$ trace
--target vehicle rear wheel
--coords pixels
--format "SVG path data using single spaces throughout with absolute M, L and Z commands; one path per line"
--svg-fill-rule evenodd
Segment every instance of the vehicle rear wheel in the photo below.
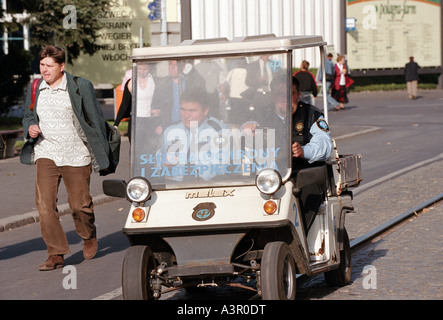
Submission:
M 149 247 L 145 246 L 133 246 L 128 249 L 123 262 L 122 275 L 122 291 L 124 300 L 145 300 L 154 299 L 152 286 L 151 283 L 152 273 L 156 268 L 155 263 L 155 259 Z
M 261 271 L 260 278 L 262 297 L 265 300 L 291 300 L 295 299 L 296 289 L 296 268 L 294 259 L 288 245 L 284 242 L 270 242 L 265 246 L 261 263 Z
M 343 250 L 340 251 L 340 264 L 339 268 L 329 271 L 324 274 L 326 282 L 330 286 L 343 286 L 348 284 L 351 280 L 351 254 L 350 243 L 348 235 L 346 229 L 344 229 L 343 240 Z

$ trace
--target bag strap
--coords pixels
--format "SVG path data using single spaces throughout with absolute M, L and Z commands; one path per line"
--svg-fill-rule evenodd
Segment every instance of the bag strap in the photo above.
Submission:
M 36 78 L 38 79 L 34 79 L 32 83 L 32 102 L 30 106 L 28 107 L 32 110 L 34 109 L 36 94 L 36 92 L 41 80 L 40 78 Z
M 217 133 L 221 131 L 222 129 L 222 127 L 215 121 L 211 119 L 210 118 L 207 122 L 207 124 L 213 128 Z

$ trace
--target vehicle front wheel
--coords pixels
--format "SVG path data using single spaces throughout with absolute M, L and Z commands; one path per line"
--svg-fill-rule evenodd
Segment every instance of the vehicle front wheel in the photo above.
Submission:
M 344 286 L 348 284 L 351 280 L 351 251 L 349 237 L 345 228 L 343 231 L 343 250 L 340 251 L 340 263 L 339 268 L 329 271 L 324 274 L 326 282 L 329 286 Z
M 260 281 L 261 285 L 262 297 L 265 300 L 294 300 L 296 293 L 296 268 L 294 259 L 288 245 L 284 242 L 270 242 L 265 246 L 261 263 Z
M 156 270 L 155 259 L 149 247 L 145 246 L 133 246 L 128 249 L 124 258 L 122 272 L 122 291 L 124 300 L 147 300 L 154 299 L 153 291 L 151 283 L 152 273 Z

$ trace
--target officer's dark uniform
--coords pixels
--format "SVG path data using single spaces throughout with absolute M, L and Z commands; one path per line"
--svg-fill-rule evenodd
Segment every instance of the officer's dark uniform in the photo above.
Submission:
M 321 117 L 323 117 L 323 113 L 318 109 L 311 105 L 299 101 L 297 110 L 293 115 L 292 138 L 292 143 L 297 142 L 302 146 L 304 146 L 310 142 L 312 135 L 310 131 L 312 126 L 316 124 L 317 120 Z M 299 196 L 303 220 L 306 232 L 310 227 L 321 204 L 325 198 L 325 184 L 319 185 L 311 185 L 304 187 Z M 310 163 L 305 159 L 292 157 L 292 177 L 296 178 L 297 173 L 302 169 L 310 167 L 320 166 L 324 165 L 324 162 L 318 162 Z
M 300 101 L 299 101 L 297 110 L 293 115 L 292 138 L 292 144 L 298 142 L 302 146 L 304 146 L 310 142 L 312 135 L 310 131 L 312 127 L 320 117 L 323 117 L 323 114 L 320 110 L 313 106 Z M 316 163 L 310 165 L 306 159 L 298 158 L 293 157 L 292 166 L 292 170 L 296 172 L 301 169 L 314 166 L 320 164 Z

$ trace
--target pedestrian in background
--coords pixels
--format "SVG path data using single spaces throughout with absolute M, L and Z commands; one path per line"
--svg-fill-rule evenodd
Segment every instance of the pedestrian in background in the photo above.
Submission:
M 335 68 L 334 62 L 332 61 L 333 55 L 334 54 L 328 53 L 325 62 L 326 87 L 328 110 L 332 110 L 335 109 L 336 111 L 339 106 L 339 104 L 331 95 L 331 87 L 334 80 Z M 319 73 L 319 81 L 322 81 L 322 71 L 320 68 Z
M 154 130 L 160 130 L 159 135 L 161 134 L 160 120 L 160 109 L 152 107 L 152 102 L 156 86 L 160 79 L 154 75 L 153 65 L 145 63 L 139 63 L 137 66 L 137 88 L 136 99 L 137 117 L 144 118 L 143 120 L 148 127 L 149 132 L 148 135 L 154 137 Z M 132 81 L 132 71 L 130 74 L 126 73 L 123 82 L 123 93 L 122 100 L 113 126 L 117 127 L 123 119 L 128 118 L 128 138 L 131 143 L 131 133 L 132 127 L 131 123 L 132 105 L 132 92 L 133 88 Z
M 89 189 L 92 169 L 104 175 L 111 168 L 108 156 L 110 152 L 106 134 L 106 126 L 101 107 L 97 99 L 93 85 L 89 80 L 71 75 L 65 71 L 65 50 L 48 44 L 39 52 L 40 70 L 43 79 L 36 91 L 34 109 L 26 108 L 23 120 L 24 134 L 31 148 L 22 148 L 21 161 L 27 164 L 36 164 L 36 177 L 35 190 L 36 204 L 39 215 L 42 236 L 48 251 L 48 258 L 38 269 L 43 271 L 64 267 L 64 255 L 71 253 L 66 235 L 60 222 L 57 207 L 57 198 L 59 183 L 63 179 L 68 195 L 68 200 L 74 221 L 76 231 L 84 241 L 83 254 L 85 259 L 91 259 L 96 255 L 98 248 L 92 198 Z M 24 105 L 32 105 L 32 91 L 29 87 Z
M 300 66 L 300 70 L 295 72 L 293 75 L 296 77 L 300 84 L 300 101 L 314 106 L 315 102 L 314 98 L 317 97 L 318 91 L 315 78 L 313 74 L 308 71 L 310 64 L 307 60 L 303 60 Z
M 406 64 L 405 65 L 405 77 L 407 85 L 408 94 L 408 98 L 414 100 L 416 99 L 417 95 L 417 87 L 419 78 L 418 71 L 420 67 L 414 60 L 414 59 L 413 55 L 409 58 L 410 62 Z
M 345 62 L 345 56 L 339 55 L 337 59 L 337 63 L 335 65 L 335 74 L 334 81 L 332 85 L 332 97 L 340 104 L 336 109 L 337 111 L 341 109 L 345 109 L 344 104 L 348 103 L 349 101 L 347 94 L 347 89 L 355 82 L 349 77 Z
M 132 102 L 132 68 L 130 72 L 126 72 L 122 82 L 121 90 L 123 91 L 122 99 L 113 125 L 118 129 L 120 122 L 124 119 L 128 119 L 128 128 L 127 134 L 129 142 L 131 142 L 131 132 L 132 128 L 131 124 Z

